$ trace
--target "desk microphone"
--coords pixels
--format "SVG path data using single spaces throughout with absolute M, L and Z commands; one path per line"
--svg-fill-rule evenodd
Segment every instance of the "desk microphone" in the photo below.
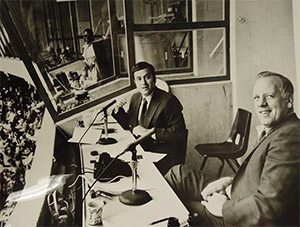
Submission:
M 149 193 L 144 190 L 141 190 L 137 189 L 137 166 L 138 168 L 137 155 L 136 146 L 149 137 L 153 134 L 155 133 L 155 128 L 152 128 L 151 130 L 141 137 L 127 146 L 127 148 L 119 155 L 123 154 L 128 151 L 131 151 L 132 153 L 131 167 L 132 173 L 132 189 L 130 190 L 125 191 L 120 195 L 119 200 L 122 203 L 128 205 L 141 205 L 146 203 L 152 200 L 152 198 L 149 194 Z
M 108 108 L 115 104 L 115 103 L 118 101 L 114 100 L 112 101 L 102 108 L 98 113 L 105 112 L 106 112 Z
M 156 130 L 154 129 L 156 128 L 151 128 L 153 129 L 149 129 L 151 130 L 149 131 L 144 135 L 140 137 L 133 142 L 128 145 L 127 146 L 124 151 L 119 154 L 118 157 L 122 155 L 128 151 L 134 151 L 136 146 L 143 142 L 143 141 L 147 139 L 154 134 Z
M 100 144 L 105 145 L 117 143 L 117 140 L 114 138 L 108 137 L 108 116 L 107 109 L 116 103 L 116 100 L 114 100 L 108 104 L 100 110 L 97 114 L 101 113 L 102 111 L 104 114 L 104 138 L 100 138 L 98 142 Z

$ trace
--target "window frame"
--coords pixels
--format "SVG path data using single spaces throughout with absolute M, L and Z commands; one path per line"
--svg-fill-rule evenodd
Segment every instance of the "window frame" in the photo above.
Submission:
M 137 24 L 133 23 L 134 19 L 134 15 L 133 2 L 130 0 L 125 0 L 125 9 L 130 13 L 128 19 L 131 23 L 132 28 L 127 32 L 131 33 L 129 34 L 131 42 L 134 44 L 134 32 L 144 32 L 173 31 L 177 32 L 191 30 L 191 31 L 203 29 L 218 28 L 224 28 L 225 32 L 225 53 L 226 63 L 225 61 L 226 70 L 225 75 L 219 76 L 213 76 L 193 77 L 194 67 L 192 59 L 191 64 L 191 71 L 184 70 L 175 70 L 157 71 L 157 75 L 163 77 L 164 79 L 164 75 L 170 75 L 174 74 L 174 77 L 170 76 L 165 78 L 169 85 L 179 84 L 198 83 L 216 81 L 230 80 L 230 31 L 229 10 L 230 12 L 229 3 L 230 0 L 224 0 L 224 20 L 218 21 L 203 21 L 191 22 L 192 18 L 192 7 L 191 0 L 187 0 L 188 13 L 187 17 L 188 21 L 180 23 L 170 23 L 148 24 Z M 133 58 L 133 62 L 135 62 L 135 45 L 129 45 L 129 51 Z M 182 79 L 173 79 L 179 75 L 177 74 L 183 74 Z
M 16 51 L 18 56 L 24 63 L 44 101 L 54 122 L 59 122 L 74 115 L 93 107 L 117 96 L 130 91 L 135 88 L 134 82 L 130 75 L 132 73 L 128 69 L 128 78 L 129 82 L 128 86 L 124 87 L 93 100 L 78 106 L 70 110 L 60 113 L 57 112 L 49 95 L 55 93 L 53 86 L 44 67 L 44 63 L 32 39 L 28 35 L 29 31 L 26 27 L 22 18 L 21 12 L 18 11 L 15 1 L 5 0 L 1 0 L 1 17 L 5 22 L 4 26 L 8 34 L 13 47 Z M 189 73 L 182 70 L 169 71 L 165 72 L 161 71 L 156 72 L 159 77 L 165 77 L 168 84 L 170 85 L 208 82 L 230 80 L 230 59 L 229 52 L 230 48 L 229 43 L 230 39 L 229 22 L 229 0 L 224 0 L 224 20 L 220 21 L 190 22 L 169 24 L 134 24 L 133 11 L 133 5 L 132 0 L 123 0 L 124 14 L 124 29 L 119 34 L 124 32 L 125 34 L 127 49 L 127 68 L 131 69 L 135 62 L 135 47 L 134 32 L 169 31 L 180 31 L 195 30 L 211 28 L 225 28 L 225 42 L 226 68 L 225 75 L 217 76 L 210 76 L 196 77 L 193 73 L 194 70 L 193 61 L 191 61 L 193 70 Z M 125 76 L 120 74 L 119 60 L 113 47 L 114 55 L 114 78 L 121 78 Z M 107 0 L 109 9 L 109 18 L 114 14 L 115 6 L 115 0 Z M 74 35 L 75 42 L 79 42 L 80 36 Z M 191 0 L 188 0 L 188 7 L 191 7 Z M 192 14 L 188 14 L 189 22 Z M 115 40 L 112 38 L 112 45 L 114 45 Z M 34 65 L 33 62 L 37 63 L 37 69 Z M 97 83 L 95 87 L 99 85 Z M 112 28 L 110 28 L 112 33 Z M 105 83 L 100 83 L 100 85 Z

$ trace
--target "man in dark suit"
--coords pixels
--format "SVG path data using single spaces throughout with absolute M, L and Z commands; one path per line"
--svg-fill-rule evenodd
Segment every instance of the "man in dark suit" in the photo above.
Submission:
M 162 159 L 156 163 L 155 163 L 160 172 L 164 175 L 171 167 L 177 164 L 184 163 L 186 154 L 187 132 L 184 119 L 182 112 L 183 109 L 181 104 L 175 96 L 160 89 L 155 85 L 156 79 L 155 71 L 153 66 L 146 62 L 138 62 L 132 69 L 132 76 L 136 85 L 138 92 L 131 97 L 129 108 L 126 113 L 122 107 L 123 102 L 120 102 L 114 110 L 112 115 L 124 129 L 129 130 L 136 136 L 144 136 L 150 129 L 155 128 L 155 134 L 141 144 L 144 150 L 154 152 L 168 154 Z
M 234 177 L 225 177 L 209 184 L 202 190 L 204 180 L 204 176 L 200 173 L 192 172 L 184 176 L 181 168 L 173 168 L 165 177 L 186 205 L 191 212 L 195 212 L 199 214 L 196 224 L 203 226 L 299 226 L 299 179 L 300 149 L 300 121 L 293 110 L 293 85 L 288 79 L 279 74 L 271 72 L 260 72 L 253 90 L 256 113 L 262 125 L 261 132 L 262 136 L 256 145 L 251 150 Z

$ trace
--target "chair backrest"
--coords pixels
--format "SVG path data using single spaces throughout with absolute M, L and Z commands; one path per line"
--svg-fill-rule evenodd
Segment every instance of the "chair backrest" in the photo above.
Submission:
M 187 146 L 188 138 L 189 131 L 187 128 L 185 132 L 184 131 L 183 139 L 181 144 L 182 148 L 182 152 L 181 154 L 183 155 L 182 160 L 183 160 L 182 164 L 186 163 L 185 162 L 187 150 Z
M 160 78 L 156 78 L 156 86 L 161 89 L 169 93 L 169 89 L 170 91 L 168 84 L 164 80 Z
M 231 131 L 229 138 L 227 140 L 228 142 L 232 142 L 233 143 L 239 148 L 235 158 L 240 157 L 244 154 L 245 154 L 248 147 L 249 136 L 250 132 L 251 119 L 252 115 L 249 111 L 239 108 L 236 115 Z

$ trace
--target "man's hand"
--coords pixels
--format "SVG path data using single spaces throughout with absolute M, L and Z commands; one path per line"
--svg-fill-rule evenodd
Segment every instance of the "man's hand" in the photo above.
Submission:
M 150 132 L 150 129 L 147 129 L 139 125 L 137 125 L 137 126 L 133 128 L 133 134 L 137 136 L 141 136 L 145 135 L 149 130 Z
M 201 201 L 201 204 L 207 208 L 210 213 L 218 217 L 222 217 L 223 216 L 222 211 L 223 204 L 228 200 L 230 199 L 225 195 L 218 193 L 213 193 L 212 195 L 207 197 L 207 201 Z
M 233 178 L 231 177 L 223 177 L 225 178 L 220 178 L 220 179 L 213 182 L 207 185 L 201 193 L 202 196 L 204 200 L 207 200 L 208 197 L 215 193 L 219 193 L 226 194 L 225 191 L 225 190 L 232 182 Z
M 127 102 L 128 101 L 124 98 L 120 100 L 119 100 L 115 106 L 114 111 L 113 109 L 114 113 L 118 113 L 119 109 L 123 107 Z

